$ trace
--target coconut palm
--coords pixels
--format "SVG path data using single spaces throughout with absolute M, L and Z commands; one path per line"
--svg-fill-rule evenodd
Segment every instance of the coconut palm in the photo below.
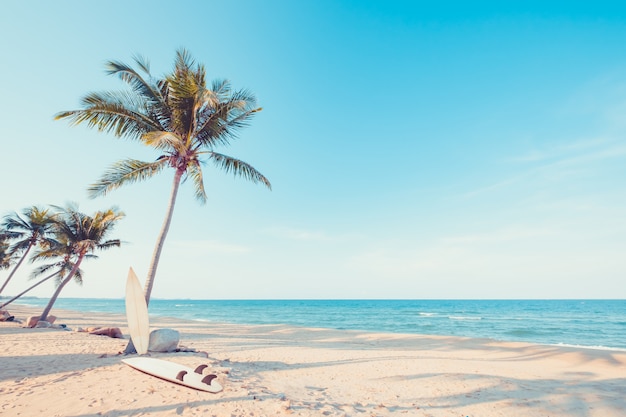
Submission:
M 114 208 L 104 211 L 99 211 L 92 217 L 82 213 L 72 206 L 58 210 L 53 219 L 54 232 L 59 242 L 64 242 L 68 246 L 67 251 L 72 254 L 67 259 L 73 259 L 71 270 L 61 280 L 50 300 L 41 315 L 40 320 L 45 321 L 56 300 L 63 289 L 79 272 L 80 265 L 85 258 L 97 249 L 103 250 L 120 245 L 120 239 L 104 240 L 106 236 L 110 233 L 118 221 L 125 217 L 123 213 Z
M 70 273 L 74 266 L 73 258 L 74 253 L 73 248 L 68 240 L 63 242 L 64 236 L 58 236 L 61 240 L 56 242 L 50 247 L 46 249 L 42 249 L 31 258 L 32 261 L 42 260 L 51 262 L 38 266 L 31 274 L 31 279 L 34 279 L 51 271 L 53 272 L 1 305 L 0 309 L 5 307 L 45 282 L 53 278 L 57 277 L 57 286 L 61 283 L 66 274 Z M 82 284 L 82 271 L 79 267 L 74 274 L 74 279 L 77 283 Z M 97 256 L 88 253 L 84 258 L 97 258 Z
M 4 289 L 12 278 L 17 270 L 26 258 L 33 247 L 37 245 L 41 245 L 46 246 L 51 244 L 55 241 L 50 238 L 51 224 L 51 216 L 48 209 L 44 209 L 34 206 L 23 210 L 22 215 L 17 214 L 5 216 L 4 220 L 2 223 L 3 235 L 10 240 L 16 241 L 9 247 L 8 252 L 11 256 L 18 256 L 21 252 L 21 256 L 11 271 L 0 289 L 0 295 Z
M 260 109 L 256 105 L 255 97 L 246 90 L 233 91 L 229 82 L 225 80 L 217 80 L 207 87 L 204 66 L 195 63 L 185 49 L 177 52 L 173 72 L 161 79 L 153 79 L 150 74 L 148 62 L 141 58 L 134 59 L 140 71 L 114 60 L 107 64 L 107 74 L 119 76 L 130 87 L 130 91 L 120 92 L 90 93 L 82 99 L 83 109 L 58 113 L 55 119 L 67 119 L 75 125 L 84 123 L 103 132 L 112 132 L 115 136 L 136 140 L 147 146 L 155 149 L 159 154 L 155 161 L 145 162 L 133 159 L 127 159 L 114 163 L 97 182 L 90 186 L 89 191 L 91 197 L 101 196 L 125 184 L 145 180 L 168 168 L 175 171 L 166 215 L 155 246 L 144 288 L 146 303 L 149 303 L 160 255 L 168 232 L 180 184 L 188 178 L 193 184 L 196 198 L 203 204 L 207 198 L 203 183 L 202 163 L 209 161 L 225 171 L 271 188 L 270 182 L 259 172 L 247 163 L 215 151 L 217 147 L 227 145 Z

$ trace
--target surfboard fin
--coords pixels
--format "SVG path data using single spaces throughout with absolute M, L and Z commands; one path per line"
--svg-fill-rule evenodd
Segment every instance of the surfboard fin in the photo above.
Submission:
M 185 370 L 181 371 L 176 375 L 176 379 L 180 381 L 183 381 L 184 376 L 187 374 L 187 371 L 183 371 Z
M 198 374 L 202 374 L 204 369 L 208 367 L 208 365 L 204 364 L 202 364 L 195 368 L 194 372 Z
M 208 385 L 210 385 L 212 380 L 216 378 L 217 378 L 217 376 L 213 374 L 208 374 L 210 375 L 206 375 L 202 380 L 202 382 Z

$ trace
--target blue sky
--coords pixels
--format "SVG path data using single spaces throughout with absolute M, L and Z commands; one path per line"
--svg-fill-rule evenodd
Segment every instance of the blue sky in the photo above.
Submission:
M 228 78 L 236 88 L 252 89 L 263 109 L 234 144 L 219 151 L 248 161 L 272 181 L 272 191 L 205 167 L 208 204 L 198 205 L 188 185 L 182 188 L 153 290 L 153 298 L 626 298 L 626 7 L 600 3 L 464 2 L 443 3 L 370 1 L 107 2 L 106 8 L 79 2 L 14 2 L 2 6 L 0 17 L 2 152 L 3 189 L 0 210 L 2 215 L 33 205 L 77 203 L 86 213 L 116 205 L 127 214 L 113 235 L 126 243 L 85 264 L 85 285 L 68 285 L 63 295 L 83 297 L 123 297 L 125 277 L 130 265 L 144 278 L 166 207 L 172 173 L 167 173 L 95 200 L 86 198 L 86 188 L 114 161 L 128 157 L 150 160 L 157 156 L 136 144 L 52 119 L 56 112 L 78 108 L 80 97 L 89 92 L 121 89 L 123 83 L 104 74 L 103 62 L 113 59 L 131 63 L 135 53 L 149 58 L 155 76 L 171 70 L 176 49 L 185 47 L 206 66 L 209 79 Z M 13 294 L 26 286 L 29 270 L 25 266 L 5 290 Z M 34 295 L 49 296 L 53 286 L 43 286 Z

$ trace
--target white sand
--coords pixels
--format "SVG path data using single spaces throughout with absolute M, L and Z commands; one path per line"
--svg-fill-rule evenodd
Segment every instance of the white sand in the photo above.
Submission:
M 121 363 L 125 340 L 68 331 L 47 329 L 26 329 L 15 323 L 0 323 L 0 416 L 226 416 L 406 416 L 487 417 L 491 416 L 608 417 L 626 416 L 626 352 L 570 348 L 452 337 L 380 334 L 278 326 L 246 326 L 159 319 L 153 320 L 152 328 L 173 328 L 181 331 L 181 345 L 196 349 L 197 353 L 160 353 L 151 355 L 193 367 L 207 362 L 225 389 L 217 394 L 196 391 L 143 374 Z M 124 316 L 119 315 L 91 314 L 54 310 L 58 322 L 71 327 L 116 326 L 128 335 Z M 41 312 L 30 308 L 10 305 L 9 311 L 21 320 Z

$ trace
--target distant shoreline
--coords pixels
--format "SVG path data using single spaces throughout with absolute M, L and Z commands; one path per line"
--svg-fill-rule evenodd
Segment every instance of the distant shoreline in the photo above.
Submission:
M 626 350 L 626 301 L 618 300 L 204 300 L 152 299 L 150 306 L 150 315 L 154 317 L 169 317 L 211 323 L 223 323 L 253 325 L 268 325 L 283 324 L 291 326 L 406 334 L 450 336 L 491 339 L 500 341 L 525 342 L 553 346 L 568 346 L 595 349 Z M 123 299 L 96 299 L 66 298 L 58 300 L 55 308 L 79 311 L 124 314 L 125 306 Z M 44 308 L 47 299 L 17 300 L 23 305 Z

